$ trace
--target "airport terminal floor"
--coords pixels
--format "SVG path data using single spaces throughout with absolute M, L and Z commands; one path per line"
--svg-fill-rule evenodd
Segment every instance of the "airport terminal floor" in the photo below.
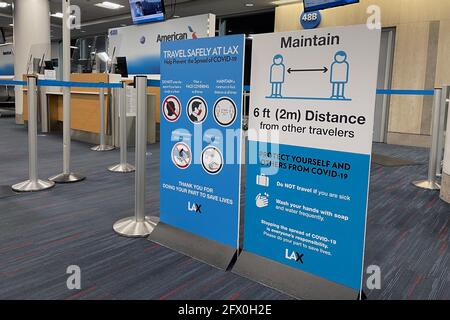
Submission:
M 107 153 L 91 152 L 89 144 L 73 141 L 72 146 L 73 167 L 89 178 L 78 184 L 57 185 L 54 189 L 38 193 L 18 194 L 1 199 L 0 250 L 0 299 L 88 299 L 99 300 L 122 299 L 158 299 L 283 300 L 291 297 L 230 272 L 225 272 L 144 239 L 133 239 L 121 237 L 112 231 L 112 224 L 120 218 L 133 215 L 134 201 L 134 175 L 119 175 L 108 172 L 106 168 L 117 161 L 118 150 Z M 375 154 L 411 160 L 411 166 L 382 166 L 372 162 L 365 253 L 365 267 L 376 265 L 383 269 L 381 290 L 365 290 L 368 300 L 403 299 L 450 299 L 450 252 L 448 248 L 450 218 L 448 205 L 439 199 L 439 193 L 416 189 L 410 182 L 427 176 L 428 149 L 374 143 L 373 150 Z M 16 125 L 13 118 L 0 118 L 0 186 L 9 186 L 25 178 L 28 166 L 27 127 Z M 38 136 L 40 174 L 47 177 L 60 169 L 62 136 L 57 133 Z M 148 145 L 146 206 L 148 215 L 159 215 L 159 144 Z M 66 269 L 68 265 L 78 265 L 83 271 L 83 290 L 68 291 L 66 285 Z M 134 159 L 134 150 L 129 149 L 130 159 Z

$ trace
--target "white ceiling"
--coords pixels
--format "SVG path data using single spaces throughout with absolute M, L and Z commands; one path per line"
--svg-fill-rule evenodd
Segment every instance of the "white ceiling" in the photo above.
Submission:
M 184 17 L 198 14 L 213 13 L 220 17 L 229 16 L 272 9 L 275 7 L 271 2 L 274 0 L 164 0 L 166 7 L 166 13 L 169 18 L 174 15 Z M 86 36 L 88 35 L 106 33 L 109 28 L 132 24 L 129 5 L 129 0 L 108 0 L 125 6 L 123 8 L 115 10 L 111 10 L 98 7 L 93 5 L 104 0 L 72 0 L 71 5 L 78 5 L 81 9 L 81 14 L 82 30 L 72 31 L 72 37 Z M 12 36 L 12 28 L 8 25 L 12 23 L 12 7 L 0 9 L 0 27 L 4 28 L 6 36 Z M 61 38 L 61 19 L 51 17 L 51 23 L 52 39 L 56 40 Z M 61 0 L 50 0 L 50 4 L 51 12 L 61 12 Z M 14 0 L 0 0 L 11 4 Z M 254 3 L 252 7 L 245 6 L 248 3 Z M 176 2 L 174 13 L 172 9 Z

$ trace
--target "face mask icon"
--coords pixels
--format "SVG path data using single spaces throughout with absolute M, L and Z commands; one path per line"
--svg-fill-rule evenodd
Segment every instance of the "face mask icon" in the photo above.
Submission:
M 195 124 L 199 124 L 205 121 L 206 118 L 208 113 L 207 104 L 205 100 L 203 98 L 199 97 L 193 97 L 189 102 L 187 106 L 187 114 L 190 121 Z

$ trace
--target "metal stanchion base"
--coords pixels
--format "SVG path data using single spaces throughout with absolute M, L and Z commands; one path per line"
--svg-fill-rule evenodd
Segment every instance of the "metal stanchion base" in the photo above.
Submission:
M 54 187 L 55 183 L 52 181 L 46 181 L 40 180 L 34 181 L 28 180 L 23 182 L 16 184 L 12 186 L 12 190 L 19 192 L 27 192 L 42 191 Z
M 112 172 L 123 173 L 128 173 L 133 172 L 136 170 L 135 167 L 127 163 L 125 164 L 121 164 L 115 165 L 108 167 L 108 170 Z
M 154 217 L 145 217 L 145 220 L 142 222 L 138 222 L 135 217 L 130 217 L 128 218 L 122 219 L 116 222 L 113 226 L 115 232 L 122 236 L 129 237 L 146 237 L 151 234 L 158 223 L 160 218 Z
M 441 188 L 440 184 L 439 184 L 436 182 L 431 181 L 427 180 L 423 180 L 421 181 L 412 182 L 416 187 L 429 190 L 440 190 Z
M 92 151 L 103 152 L 107 151 L 111 151 L 115 149 L 115 147 L 114 146 L 106 145 L 97 145 L 99 146 L 95 146 L 91 148 Z
M 79 182 L 85 180 L 86 177 L 78 174 L 73 173 L 67 174 L 62 173 L 55 176 L 49 178 L 49 180 L 54 182 L 57 183 L 72 183 Z

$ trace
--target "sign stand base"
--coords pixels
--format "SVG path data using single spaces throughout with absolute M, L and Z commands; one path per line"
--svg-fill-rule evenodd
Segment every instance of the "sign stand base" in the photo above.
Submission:
M 316 300 L 354 300 L 358 299 L 359 291 L 327 280 L 308 273 L 276 262 L 248 252 L 242 251 L 238 257 L 237 261 L 232 270 L 233 273 L 250 279 L 299 299 Z
M 193 258 L 204 262 L 215 267 L 223 270 L 227 270 L 232 262 L 236 255 L 236 249 L 196 235 L 160 222 L 149 236 L 149 240 Z

